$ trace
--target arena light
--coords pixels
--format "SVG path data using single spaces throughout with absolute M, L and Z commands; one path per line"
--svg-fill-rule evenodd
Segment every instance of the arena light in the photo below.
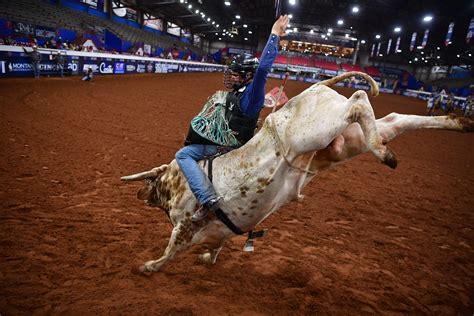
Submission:
M 437 59 L 440 59 L 440 56 L 437 56 Z
M 216 24 L 215 23 L 215 21 L 212 21 L 212 25 Z
M 192 4 L 189 4 L 188 7 L 190 10 L 192 8 Z
M 296 0 L 289 0 L 289 4 L 292 5 L 296 5 Z
M 219 24 L 217 24 L 216 27 L 219 28 Z
M 243 24 L 243 27 L 246 28 L 249 26 L 247 24 Z
M 457 57 L 460 58 L 460 56 L 461 55 L 457 54 Z
M 327 37 L 331 36 L 331 33 L 328 32 L 326 35 Z
M 422 50 L 421 54 L 424 55 L 424 52 Z
M 199 10 L 195 10 L 195 12 L 197 15 L 200 11 Z
M 236 15 L 235 18 L 237 19 L 241 19 L 241 16 L 240 15 Z
M 233 20 L 232 25 L 235 25 L 237 23 L 234 21 Z
M 354 6 L 352 9 L 352 13 L 358 13 L 359 11 L 359 7 L 358 6 Z
M 310 32 L 312 34 L 315 32 L 311 29 Z
M 297 32 L 298 30 L 295 26 L 293 29 L 293 32 Z
M 424 17 L 423 20 L 424 22 L 428 22 L 432 21 L 433 17 L 430 15 L 428 15 Z
M 215 34 L 216 35 L 218 35 L 217 31 Z
M 247 32 L 250 34 L 252 34 L 252 31 L 250 30 Z
M 328 33 L 332 33 L 333 31 L 332 27 L 331 29 L 330 27 L 328 30 Z
M 393 31 L 396 33 L 402 32 L 401 31 L 401 27 L 397 26 L 398 27 L 395 27 Z
M 343 25 L 344 23 L 345 22 L 341 19 L 340 18 L 337 22 L 338 25 Z
M 230 1 L 226 1 L 224 3 L 226 6 L 230 6 L 231 5 Z
M 345 38 L 349 38 L 349 34 L 345 34 Z
M 289 19 L 292 19 L 293 17 L 292 13 L 291 15 L 290 13 L 288 16 Z
M 382 36 L 378 34 L 374 37 L 377 39 L 380 39 L 381 37 Z
M 361 40 L 361 44 L 365 44 L 367 42 L 365 40 Z
M 473 55 L 470 53 L 467 55 L 470 57 Z
M 409 63 L 411 64 L 412 62 L 410 59 Z
M 380 57 L 383 57 L 383 54 L 379 54 Z
M 209 23 L 211 19 L 209 18 L 207 20 Z
M 248 41 L 248 38 L 244 38 L 245 41 Z
M 440 47 L 437 47 L 437 50 L 440 50 Z
M 417 59 L 415 56 L 414 61 L 418 61 L 418 57 Z

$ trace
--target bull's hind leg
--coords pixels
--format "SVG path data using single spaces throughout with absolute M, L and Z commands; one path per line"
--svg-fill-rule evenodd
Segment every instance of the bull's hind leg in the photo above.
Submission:
M 366 143 L 369 150 L 380 160 L 391 168 L 395 168 L 397 165 L 397 161 L 394 153 L 385 145 L 386 141 L 382 139 L 377 130 L 374 112 L 372 107 L 368 99 L 367 94 L 363 91 L 356 91 L 348 100 L 349 106 L 348 119 L 350 123 L 357 122 L 359 123 L 363 131 Z
M 173 230 L 167 247 L 163 255 L 160 259 L 156 260 L 152 260 L 147 262 L 139 268 L 141 272 L 155 272 L 160 270 L 165 264 L 174 259 L 177 254 L 188 248 L 192 245 L 193 229 L 192 224 L 190 220 L 185 220 L 185 221 L 178 223 Z

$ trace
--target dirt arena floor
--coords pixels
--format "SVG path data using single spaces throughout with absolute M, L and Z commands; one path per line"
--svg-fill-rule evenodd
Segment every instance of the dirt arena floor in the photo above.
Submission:
M 342 315 L 380 314 L 473 315 L 474 305 L 474 134 L 427 130 L 409 132 L 390 142 L 400 161 L 397 170 L 391 170 L 366 154 L 322 174 L 305 189 L 306 200 L 292 203 L 269 218 L 261 227 L 270 229 L 268 236 L 256 242 L 256 250 L 252 255 L 241 251 L 245 237 L 237 237 L 226 244 L 215 266 L 202 265 L 196 256 L 203 250 L 198 247 L 179 257 L 162 271 L 147 277 L 132 273 L 132 268 L 148 260 L 160 258 L 172 229 L 163 211 L 146 206 L 134 196 L 141 183 L 120 183 L 120 176 L 146 170 L 170 161 L 182 143 L 190 120 L 214 91 L 221 88 L 221 74 L 172 74 L 107 77 L 96 77 L 93 83 L 81 82 L 79 77 L 0 80 L 0 314 L 151 315 L 279 315 L 295 314 Z M 384 94 L 372 100 L 377 118 L 392 112 L 424 114 L 426 103 L 414 99 Z M 293 97 L 309 85 L 289 81 L 286 90 Z M 279 81 L 269 79 L 268 88 L 279 85 Z M 337 89 L 347 97 L 353 90 Z

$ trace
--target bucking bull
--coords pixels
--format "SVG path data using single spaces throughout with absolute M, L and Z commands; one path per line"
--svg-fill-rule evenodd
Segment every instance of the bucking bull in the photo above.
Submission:
M 378 95 L 378 86 L 370 76 L 357 72 L 350 72 L 315 84 L 290 100 L 283 108 L 267 116 L 260 130 L 246 145 L 213 159 L 212 183 L 219 195 L 223 197 L 221 208 L 231 222 L 243 232 L 250 231 L 283 205 L 301 197 L 300 191 L 320 172 L 332 166 L 369 151 L 379 160 L 394 169 L 397 164 L 396 156 L 386 143 L 407 130 L 426 128 L 473 132 L 474 122 L 468 119 L 451 116 L 429 117 L 392 113 L 383 118 L 376 120 L 366 92 L 358 90 L 348 99 L 328 87 L 351 76 L 361 76 L 370 84 L 372 95 Z M 137 194 L 140 199 L 146 200 L 147 204 L 159 207 L 165 211 L 174 227 L 167 247 L 161 259 L 148 261 L 139 270 L 145 272 L 157 271 L 181 252 L 196 244 L 204 244 L 209 250 L 199 256 L 203 262 L 214 264 L 225 241 L 237 235 L 214 214 L 199 222 L 191 222 L 191 215 L 198 208 L 198 204 L 176 162 L 168 164 L 134 175 L 122 177 L 124 181 L 145 180 L 145 185 Z M 200 161 L 201 166 L 207 170 L 205 161 Z

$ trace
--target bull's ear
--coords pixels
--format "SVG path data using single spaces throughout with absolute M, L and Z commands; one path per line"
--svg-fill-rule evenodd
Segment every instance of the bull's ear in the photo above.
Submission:
M 150 200 L 152 196 L 153 190 L 154 189 L 153 186 L 149 185 L 145 185 L 147 186 L 140 188 L 137 192 L 137 198 L 141 200 Z

